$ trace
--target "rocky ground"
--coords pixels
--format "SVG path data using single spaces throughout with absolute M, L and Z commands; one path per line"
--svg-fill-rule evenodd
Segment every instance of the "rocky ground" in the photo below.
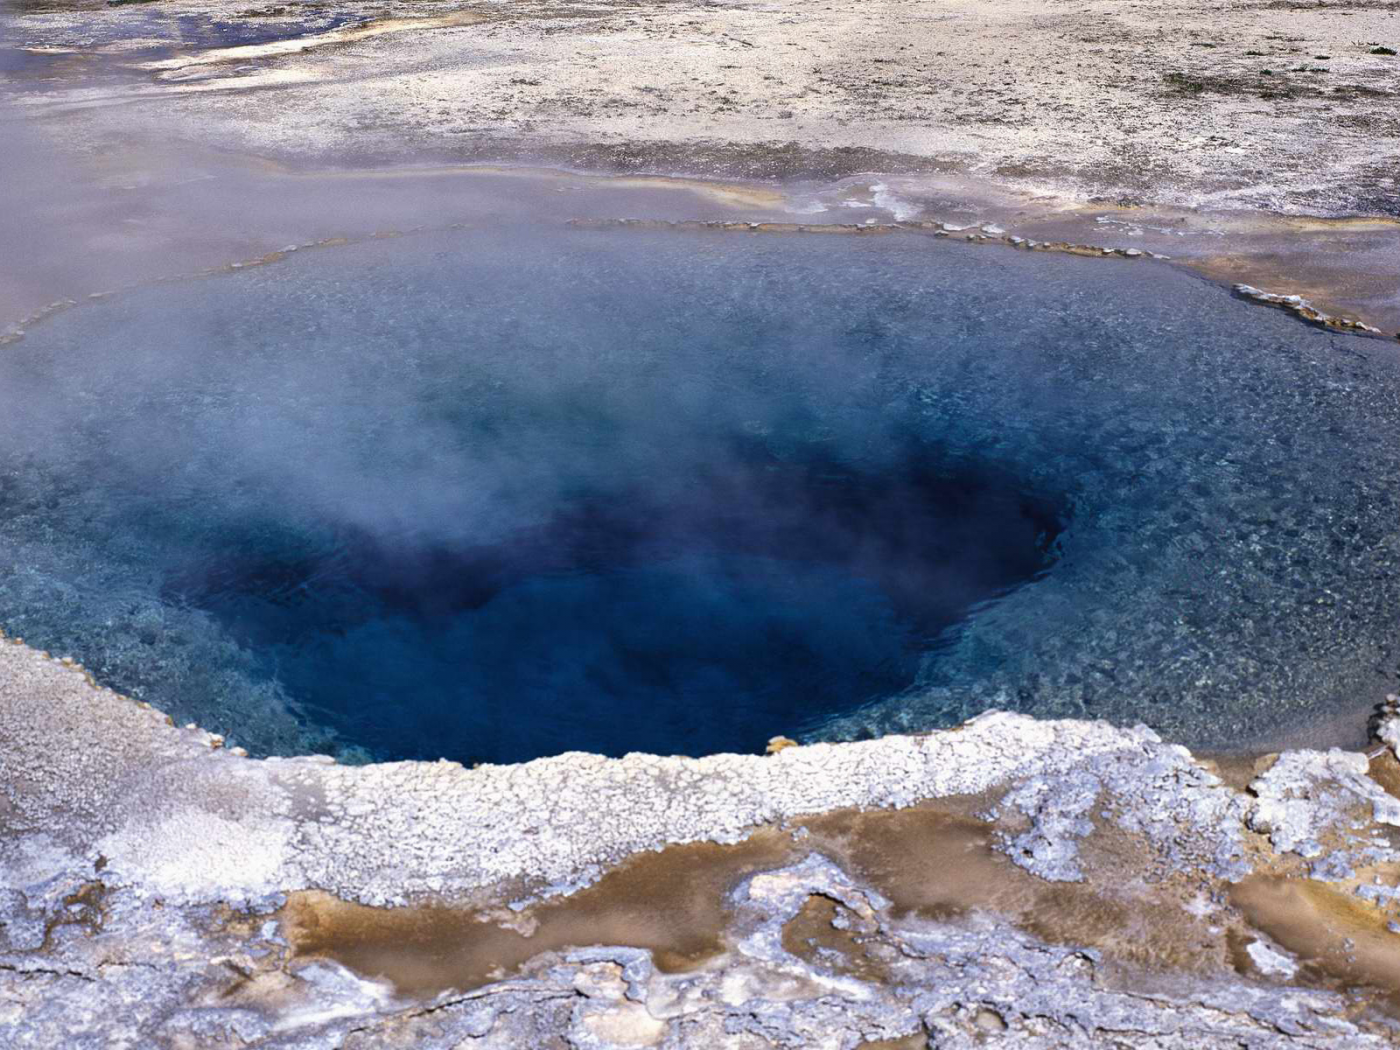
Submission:
M 159 122 L 163 132 L 298 161 L 352 155 L 400 160 L 410 148 L 454 159 L 515 156 L 652 171 L 683 169 L 713 177 L 833 178 L 857 172 L 970 174 L 1077 199 L 1283 211 L 1316 215 L 1399 215 L 1400 106 L 1400 16 L 1390 0 L 1322 3 L 1084 0 L 1049 5 L 1021 0 L 890 0 L 855 2 L 510 2 L 239 6 L 223 0 L 164 0 L 120 7 L 32 3 L 11 39 L 32 49 L 20 84 L 34 86 L 25 101 L 52 113 L 101 112 L 81 127 L 110 129 Z M 179 26 L 180 18 L 222 25 L 223 49 Z M 133 73 L 129 80 L 93 83 L 94 67 Z M 87 66 L 76 84 L 63 71 Z
M 1384 1047 L 1400 1038 L 1400 797 L 1400 720 L 1386 712 L 1374 754 L 1306 751 L 1213 764 L 1139 729 L 989 713 L 954 731 L 852 744 L 784 747 L 767 757 L 716 756 L 702 760 L 568 755 L 509 768 L 407 763 L 350 768 L 322 759 L 249 760 L 196 727 L 175 728 L 158 712 L 95 687 L 83 669 L 7 642 L 0 651 L 0 1034 L 11 1047 L 585 1047 L 882 1048 L 951 1047 Z
M 824 197 L 879 209 L 881 217 L 993 222 L 1022 237 L 1147 248 L 1190 262 L 1218 279 L 1316 299 L 1323 310 L 1361 318 L 1389 335 L 1400 333 L 1400 56 L 1400 7 L 1393 0 L 1206 2 L 904 0 L 801 2 L 364 2 L 241 5 L 222 0 L 162 0 L 108 4 L 87 0 L 14 0 L 6 14 L 0 74 L 8 111 L 66 153 L 65 171 L 87 168 L 94 185 L 142 186 L 150 194 L 183 178 L 226 177 L 210 156 L 258 156 L 308 175 L 331 168 L 380 173 L 385 165 L 535 164 L 598 173 L 668 174 L 757 184 L 800 213 Z M 738 218 L 709 208 L 679 218 Z M 104 250 L 136 231 L 115 228 Z

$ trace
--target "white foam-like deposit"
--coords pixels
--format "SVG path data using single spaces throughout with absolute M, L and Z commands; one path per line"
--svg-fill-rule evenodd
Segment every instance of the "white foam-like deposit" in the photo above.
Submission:
M 619 760 L 575 752 L 516 766 L 463 767 L 454 763 L 401 762 L 348 768 L 312 758 L 253 760 L 211 747 L 208 733 L 173 729 L 137 704 L 91 686 L 82 672 L 17 645 L 0 646 L 0 693 L 6 770 L 25 769 L 27 777 L 5 776 L 14 821 L 44 828 L 75 856 L 106 858 L 104 878 L 177 901 L 250 899 L 293 889 L 319 888 L 362 903 L 391 904 L 431 896 L 453 897 L 518 877 L 560 888 L 586 883 L 623 856 L 673 843 L 740 841 L 754 826 L 841 808 L 907 807 L 929 798 L 978 794 L 1013 778 L 1051 778 L 1090 763 L 1100 783 L 1121 797 L 1149 785 L 1142 763 L 1183 784 L 1196 807 L 1229 806 L 1233 794 L 1146 728 L 1120 729 L 1102 723 L 1044 721 L 995 711 L 948 732 L 786 749 L 773 756 L 716 755 L 698 759 L 633 754 Z M 1203 857 L 1231 855 L 1229 833 L 1206 829 L 1200 851 Z M 1063 865 L 1070 841 L 1055 852 Z

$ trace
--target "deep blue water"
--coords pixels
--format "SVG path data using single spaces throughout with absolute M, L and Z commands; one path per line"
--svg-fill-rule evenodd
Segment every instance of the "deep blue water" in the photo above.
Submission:
M 511 761 L 570 749 L 683 753 L 759 749 L 775 733 L 846 736 L 946 725 L 990 706 L 1151 722 L 1187 742 L 1225 745 L 1386 692 L 1398 665 L 1395 348 L 1310 330 L 1163 267 L 972 248 L 922 237 L 814 238 L 532 229 L 416 237 L 300 256 L 280 265 L 140 292 L 70 312 L 32 332 L 5 360 L 0 489 L 0 623 L 38 645 L 78 656 L 104 680 L 260 751 Z
M 643 416 L 608 440 L 609 453 L 634 460 L 615 475 L 557 487 L 542 514 L 502 522 L 499 535 L 478 538 L 473 525 L 365 527 L 321 518 L 272 539 L 261 526 L 219 517 L 206 541 L 183 545 L 180 567 L 166 574 L 165 599 L 211 612 L 238 642 L 259 654 L 288 690 L 346 733 L 390 755 L 504 760 L 573 748 L 617 753 L 754 749 L 779 727 L 807 727 L 820 717 L 909 687 L 929 643 L 973 606 L 1037 575 L 1045 566 L 1064 510 L 990 470 L 930 468 L 937 450 L 912 446 L 871 472 L 835 458 L 778 457 L 763 439 L 727 440 L 695 418 L 681 435 L 694 462 L 680 476 L 635 447 L 653 436 Z M 494 418 L 510 441 L 543 439 L 561 450 L 599 440 L 604 421 L 591 414 L 566 426 L 536 414 L 526 422 Z M 470 456 L 477 428 L 463 426 L 441 450 L 445 457 Z M 464 485 L 456 464 L 442 463 L 442 483 Z

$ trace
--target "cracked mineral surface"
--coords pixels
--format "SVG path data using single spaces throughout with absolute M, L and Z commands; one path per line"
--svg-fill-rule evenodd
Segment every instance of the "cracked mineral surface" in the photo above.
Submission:
M 1146 730 L 991 712 L 951 731 L 855 743 L 784 747 L 774 755 L 604 759 L 576 752 L 515 767 L 406 763 L 347 768 L 319 758 L 252 760 L 223 748 L 218 738 L 95 686 L 82 668 L 7 641 L 0 650 L 0 1037 L 12 1047 L 778 1047 L 1380 1047 L 1394 1044 L 1400 979 L 1400 802 L 1390 791 L 1400 779 L 1394 752 L 1293 751 L 1256 760 L 1243 780 Z M 1377 724 L 1382 740 L 1395 736 L 1396 716 L 1387 708 Z

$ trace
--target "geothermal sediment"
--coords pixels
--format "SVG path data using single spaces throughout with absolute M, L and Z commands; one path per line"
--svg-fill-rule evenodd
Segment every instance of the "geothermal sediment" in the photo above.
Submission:
M 1400 764 L 1387 744 L 1366 754 L 1304 751 L 1212 764 L 1146 730 L 991 713 L 950 731 L 858 743 L 784 747 L 772 755 L 609 759 L 575 753 L 513 767 L 410 762 L 346 768 L 324 758 L 248 759 L 197 727 L 175 728 L 160 712 L 97 687 L 82 668 L 8 641 L 0 648 L 0 870 L 0 1023 L 11 1046 L 517 1047 L 918 1047 L 927 1046 L 1393 1046 L 1400 876 Z M 1381 739 L 1400 739 L 1400 722 L 1388 708 L 1377 724 Z
M 63 123 L 70 137 L 92 140 L 145 130 L 297 161 L 348 155 L 394 160 L 420 150 L 459 160 L 554 157 L 576 166 L 648 171 L 685 170 L 708 176 L 830 179 L 867 171 L 974 175 L 1062 197 L 1320 215 L 1396 214 L 1396 28 L 1389 5 L 1358 1 L 1270 9 L 1183 0 L 1142 9 L 1100 0 L 1076 0 L 1053 8 L 1010 0 L 991 5 L 964 0 L 872 5 L 848 0 L 813 10 L 802 3 L 635 4 L 341 3 L 329 8 L 245 8 L 216 0 L 165 0 L 158 15 L 119 5 L 31 3 L 15 8 L 10 39 L 28 56 L 5 77 L 23 107 Z M 1266 10 L 1287 11 L 1285 27 Z
M 824 4 L 819 19 L 800 4 L 623 5 L 425 4 L 242 7 L 217 0 L 164 0 L 158 7 L 55 2 L 18 4 L 2 15 L 11 49 L 0 66 L 9 142 L 23 129 L 64 152 L 63 183 L 100 187 L 101 205 L 52 208 L 46 226 L 69 225 L 96 257 L 47 266 L 38 243 L 13 305 L 0 287 L 0 318 L 14 320 L 58 298 L 80 298 L 163 257 L 167 275 L 267 253 L 292 240 L 355 234 L 376 217 L 399 229 L 423 220 L 392 221 L 394 191 L 367 185 L 406 160 L 437 171 L 400 172 L 399 203 L 427 180 L 461 178 L 464 165 L 531 165 L 615 175 L 681 174 L 738 190 L 687 213 L 641 217 L 807 221 L 820 209 L 831 219 L 994 224 L 1023 239 L 1160 252 L 1222 281 L 1309 300 L 1311 309 L 1400 335 L 1400 106 L 1400 46 L 1392 8 L 1371 2 L 1229 8 L 1192 0 L 1140 9 L 1093 0 L 1045 7 L 1018 3 Z M 331 180 L 336 193 L 368 206 L 312 229 L 326 192 L 291 186 L 294 177 Z M 229 208 L 246 187 L 259 208 Z M 250 187 L 246 156 L 265 165 Z M 19 214 L 44 206 L 25 195 Z M 300 194 L 314 203 L 279 208 Z M 2 164 L 30 154 L 21 145 Z

